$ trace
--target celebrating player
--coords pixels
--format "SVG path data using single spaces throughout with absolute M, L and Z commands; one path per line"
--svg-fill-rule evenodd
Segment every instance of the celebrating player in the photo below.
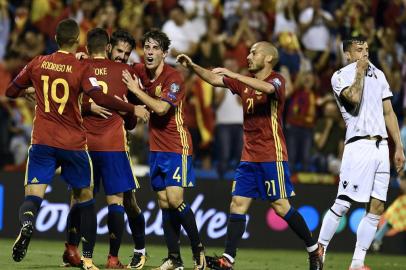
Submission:
M 392 95 L 387 81 L 383 72 L 376 68 L 368 59 L 368 43 L 361 37 L 356 37 L 343 41 L 343 49 L 346 57 L 350 64 L 335 72 L 332 77 L 331 81 L 335 97 L 347 126 L 345 144 L 340 173 L 340 181 L 336 200 L 324 217 L 318 241 L 326 250 L 329 243 L 335 233 L 340 221 L 341 217 L 347 213 L 353 201 L 367 203 L 367 213 L 362 219 L 358 227 L 356 244 L 350 270 L 364 270 L 369 269 L 364 263 L 366 253 L 372 242 L 381 216 L 384 211 L 384 204 L 386 200 L 390 174 L 389 153 L 387 139 L 387 129 L 395 144 L 394 163 L 398 172 L 403 168 L 405 160 L 397 119 L 392 107 L 390 99 Z
M 130 170 L 126 152 L 126 146 L 125 137 L 121 126 L 122 122 L 117 115 L 110 117 L 111 112 L 93 102 L 91 103 L 86 102 L 83 111 L 90 117 L 85 117 L 84 124 L 88 134 L 89 150 L 95 152 L 91 154 L 95 166 L 96 185 L 102 177 L 109 206 L 108 224 L 110 239 L 110 255 L 107 264 L 109 268 L 122 266 L 117 257 L 121 241 L 123 204 L 128 220 L 135 247 L 133 256 L 128 266 L 129 268 L 142 269 L 146 259 L 145 252 L 145 220 L 141 210 L 137 203 L 134 188 L 130 188 L 136 180 Z M 120 29 L 112 33 L 110 44 L 106 45 L 110 60 L 114 60 L 117 64 L 104 60 L 91 60 L 91 66 L 97 63 L 104 64 L 106 69 L 98 69 L 95 78 L 102 80 L 108 94 L 121 96 L 127 92 L 127 87 L 121 82 L 121 71 L 128 66 L 120 63 L 126 63 L 135 45 L 135 39 L 127 32 Z M 77 229 L 80 223 L 80 218 L 75 208 L 71 208 L 68 216 L 67 233 L 67 244 L 64 252 L 63 259 L 65 264 L 76 265 L 80 256 L 77 247 L 80 241 Z M 95 58 L 105 58 L 105 36 L 99 29 L 96 36 L 90 33 L 92 47 L 96 47 Z M 112 153 L 100 152 L 100 142 L 106 144 L 104 148 L 110 151 L 119 144 L 119 152 Z M 110 155 L 113 162 L 107 162 L 108 157 L 93 157 L 93 155 Z M 118 191 L 110 189 L 113 187 L 122 190 L 119 195 L 111 192 Z M 117 182 L 121 182 L 125 186 L 117 187 Z M 118 159 L 111 157 L 113 155 L 121 155 Z M 145 115 L 147 110 L 139 108 Z M 122 166 L 123 172 L 116 166 Z M 103 160 L 108 163 L 105 167 Z M 93 115 L 89 115 L 89 108 Z M 120 74 L 117 77 L 111 74 Z M 102 118 L 107 118 L 106 122 Z M 130 123 L 129 128 L 133 128 Z M 123 175 L 124 171 L 128 172 Z
M 295 195 L 290 179 L 290 174 L 287 162 L 287 154 L 281 119 L 285 100 L 285 85 L 283 77 L 279 74 L 273 71 L 273 66 L 278 62 L 278 50 L 268 42 L 258 42 L 251 47 L 250 53 L 247 58 L 249 63 L 248 69 L 255 77 L 249 77 L 234 73 L 224 68 L 216 68 L 210 71 L 199 66 L 191 61 L 187 55 L 182 54 L 178 56 L 177 61 L 197 73 L 201 78 L 214 86 L 225 87 L 241 97 L 244 111 L 244 147 L 241 160 L 236 172 L 228 225 L 225 251 L 221 257 L 206 257 L 208 266 L 213 269 L 233 269 L 238 243 L 244 233 L 246 224 L 246 214 L 253 199 L 259 198 L 270 201 L 271 206 L 279 216 L 283 218 L 294 232 L 304 241 L 309 254 L 310 270 L 322 269 L 321 256 L 321 250 L 312 236 L 302 216 L 290 204 L 288 198 Z
M 103 113 L 103 117 L 90 114 L 90 107 L 93 103 L 86 94 L 83 99 L 82 112 L 85 117 L 83 122 L 86 132 L 88 147 L 93 164 L 95 181 L 95 190 L 98 191 L 102 179 L 108 207 L 108 216 L 107 221 L 110 238 L 110 249 L 106 267 L 116 269 L 125 268 L 118 259 L 118 254 L 124 227 L 124 217 L 123 192 L 131 191 L 140 186 L 132 171 L 126 144 L 126 135 L 122 119 L 119 114 L 109 112 L 100 107 Z M 109 37 L 106 31 L 100 28 L 95 28 L 87 33 L 87 48 L 91 59 L 83 60 L 93 68 L 94 75 L 105 94 L 122 97 L 127 95 L 127 87 L 122 81 L 116 79 L 121 77 L 122 71 L 130 67 L 121 63 L 108 60 L 106 54 L 109 43 Z M 67 221 L 68 240 L 63 258 L 65 263 L 75 266 L 78 258 L 77 246 L 80 240 L 78 233 L 79 224 L 74 224 L 81 219 L 75 218 L 78 210 L 72 207 Z M 150 113 L 142 106 L 136 106 L 136 115 L 147 121 Z M 126 128 L 133 129 L 137 121 L 132 115 L 126 118 Z M 135 269 L 141 269 L 145 263 L 145 256 L 141 255 Z
M 93 265 L 92 258 L 96 234 L 96 219 L 93 196 L 93 175 L 91 161 L 86 148 L 86 138 L 82 123 L 79 106 L 79 99 L 83 90 L 97 103 L 108 108 L 134 114 L 134 106 L 103 94 L 91 69 L 87 64 L 82 64 L 76 59 L 74 54 L 78 46 L 79 28 L 74 20 L 68 19 L 60 22 L 57 27 L 56 34 L 56 42 L 61 50 L 48 56 L 39 56 L 33 59 L 20 73 L 9 86 L 5 94 L 9 97 L 15 98 L 24 94 L 23 90 L 32 85 L 34 85 L 37 103 L 33 125 L 32 142 L 29 152 L 25 182 L 25 199 L 19 210 L 19 218 L 21 225 L 20 233 L 13 247 L 13 259 L 20 262 L 26 254 L 33 231 L 33 223 L 44 196 L 47 185 L 51 182 L 56 168 L 61 166 L 61 175 L 64 179 L 73 189 L 73 195 L 77 204 L 81 221 L 80 229 L 83 241 L 83 256 L 81 264 L 82 269 L 97 270 L 98 268 Z
M 157 270 L 180 270 L 184 269 L 179 247 L 180 225 L 184 228 L 191 242 L 192 249 L 195 266 L 194 270 L 206 269 L 204 250 L 197 228 L 194 214 L 189 205 L 184 202 L 184 188 L 195 186 L 195 178 L 192 166 L 192 156 L 191 137 L 184 123 L 184 114 L 185 90 L 182 77 L 179 72 L 164 62 L 170 43 L 169 39 L 162 31 L 152 30 L 144 35 L 142 41 L 145 64 L 136 64 L 134 70 L 139 78 L 133 78 L 129 72 L 124 71 L 123 80 L 127 85 L 130 91 L 149 108 L 153 111 L 149 123 L 150 141 L 150 174 L 152 187 L 157 193 L 159 205 L 163 213 L 163 226 L 165 238 L 168 249 L 168 256 Z

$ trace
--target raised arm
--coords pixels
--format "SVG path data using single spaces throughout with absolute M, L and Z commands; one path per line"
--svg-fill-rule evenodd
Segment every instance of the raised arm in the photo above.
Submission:
M 146 93 L 140 89 L 136 75 L 132 76 L 131 76 L 130 72 L 126 70 L 124 70 L 122 76 L 122 80 L 127 86 L 130 91 L 144 104 L 150 109 L 157 114 L 161 116 L 166 114 L 170 108 L 171 104 L 165 101 L 158 99 L 156 99 L 150 96 Z
M 368 60 L 367 58 L 363 58 L 357 61 L 357 62 L 355 79 L 353 83 L 353 84 L 343 91 L 341 95 L 351 104 L 354 106 L 358 106 L 361 101 L 362 94 L 364 85 L 364 81 L 366 69 L 368 68 Z
M 400 134 L 397 117 L 393 110 L 392 105 L 390 99 L 387 99 L 383 101 L 383 107 L 385 123 L 388 131 L 393 140 L 395 144 L 394 164 L 398 173 L 403 169 L 405 161 L 405 158 L 403 149 L 403 145 L 401 139 Z
M 190 57 L 184 54 L 179 54 L 176 61 L 185 67 L 192 69 L 195 73 L 205 81 L 209 83 L 214 86 L 225 87 L 222 76 L 204 68 L 194 63 L 190 58 Z

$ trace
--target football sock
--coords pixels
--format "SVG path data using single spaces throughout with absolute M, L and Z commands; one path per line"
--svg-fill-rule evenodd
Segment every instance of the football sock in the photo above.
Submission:
M 168 256 L 171 257 L 176 258 L 176 259 L 180 258 L 180 245 L 179 241 L 180 231 L 180 222 L 174 222 L 173 213 L 171 215 L 172 209 L 162 209 L 162 224 L 164 232 L 164 235 L 166 243 L 168 250 Z M 176 219 L 178 218 L 176 212 Z M 175 225 L 178 224 L 178 226 Z
M 109 254 L 117 258 L 120 247 L 124 228 L 124 208 L 122 205 L 116 204 L 110 204 L 112 205 L 108 205 L 108 217 L 107 222 L 109 233 L 109 239 L 110 247 Z
M 310 232 L 306 223 L 302 216 L 295 208 L 291 207 L 288 212 L 283 218 L 288 224 L 291 229 L 295 232 L 297 236 L 303 240 L 307 248 L 308 247 L 314 247 L 317 243 L 315 239 L 313 239 L 311 232 Z
M 24 201 L 20 207 L 19 212 L 19 219 L 20 223 L 22 226 L 28 224 L 33 224 L 35 218 L 40 207 L 42 202 L 42 198 L 35 196 L 30 196 L 32 195 L 28 196 L 25 196 L 25 197 Z
M 80 230 L 80 221 L 81 219 L 80 210 L 76 203 L 71 208 L 68 214 L 67 219 L 67 228 L 66 232 L 67 242 L 70 245 L 78 246 L 80 242 L 80 235 L 81 237 Z
M 135 249 L 140 250 L 144 249 L 145 247 L 145 220 L 144 216 L 142 212 L 139 213 L 127 214 L 128 218 L 129 226 L 131 231 Z
M 318 242 L 322 244 L 326 249 L 329 243 L 333 237 L 339 225 L 341 217 L 347 213 L 351 205 L 348 201 L 341 200 L 337 198 L 334 204 L 326 213 L 323 220 L 319 235 Z
M 190 240 L 193 254 L 199 253 L 199 252 L 203 250 L 203 246 L 201 242 L 199 234 L 196 223 L 195 216 L 191 208 L 184 202 L 182 202 L 177 208 L 179 219 L 182 226 L 185 230 Z
M 375 236 L 374 240 L 378 242 L 382 242 L 383 239 L 385 235 L 392 227 L 392 226 L 387 220 L 377 232 Z
M 227 231 L 225 252 L 224 253 L 235 259 L 236 255 L 238 244 L 243 235 L 245 231 L 246 223 L 246 215 L 244 214 L 236 214 L 230 213 L 227 227 Z M 232 262 L 231 258 L 227 258 Z
M 370 246 L 374 238 L 380 218 L 380 216 L 375 214 L 367 213 L 362 219 L 358 227 L 357 232 L 357 238 L 356 245 L 351 265 L 352 269 L 353 268 L 363 267 L 366 253 Z
M 83 258 L 92 258 L 95 243 L 97 226 L 97 221 L 94 203 L 94 199 L 77 204 L 80 210 L 81 222 L 80 230 L 82 237 Z

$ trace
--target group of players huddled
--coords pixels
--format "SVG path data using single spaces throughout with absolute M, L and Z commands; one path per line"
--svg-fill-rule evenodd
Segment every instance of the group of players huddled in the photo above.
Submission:
M 272 70 L 278 59 L 278 50 L 268 42 L 258 42 L 252 46 L 248 57 L 249 69 L 253 77 L 240 75 L 223 68 L 207 70 L 193 63 L 187 55 L 178 55 L 177 62 L 190 69 L 212 85 L 226 87 L 241 97 L 244 113 L 244 147 L 241 162 L 236 172 L 229 218 L 225 251 L 221 257 L 205 256 L 205 250 L 200 238 L 193 211 L 184 200 L 184 188 L 195 186 L 195 178 L 192 166 L 192 148 L 191 137 L 184 121 L 185 86 L 180 72 L 164 62 L 171 42 L 164 33 L 158 30 L 150 30 L 143 37 L 144 63 L 131 66 L 125 64 L 135 46 L 135 41 L 129 33 L 119 30 L 109 36 L 105 30 L 96 27 L 87 33 L 87 55 L 75 54 L 78 47 L 79 27 L 74 20 L 68 19 L 60 22 L 56 31 L 56 41 L 60 49 L 53 54 L 35 57 L 9 85 L 6 94 L 10 99 L 35 94 L 36 103 L 33 130 L 25 181 L 25 198 L 19 210 L 20 232 L 13 246 L 13 259 L 18 262 L 25 257 L 34 228 L 35 217 L 41 205 L 47 186 L 51 181 L 57 168 L 61 166 L 61 175 L 71 189 L 71 206 L 67 221 L 67 240 L 63 257 L 64 264 L 88 270 L 97 270 L 92 258 L 96 237 L 96 216 L 93 197 L 102 182 L 108 205 L 108 226 L 110 238 L 110 247 L 106 268 L 117 269 L 123 268 L 142 269 L 146 263 L 145 242 L 145 219 L 135 197 L 139 185 L 132 171 L 127 146 L 125 129 L 133 129 L 138 121 L 149 122 L 150 166 L 151 185 L 157 196 L 159 206 L 162 211 L 162 224 L 169 255 L 156 270 L 184 270 L 184 265 L 180 254 L 179 239 L 182 225 L 191 243 L 195 270 L 208 269 L 233 269 L 238 245 L 246 227 L 246 214 L 254 198 L 268 200 L 275 211 L 303 241 L 309 254 L 309 270 L 322 270 L 322 248 L 312 236 L 301 214 L 291 206 L 288 199 L 295 194 L 290 179 L 285 141 L 282 129 L 282 115 L 285 99 L 285 78 Z M 124 214 L 126 212 L 134 243 L 134 254 L 129 265 L 124 265 L 117 259 L 124 227 Z M 82 241 L 82 256 L 77 250 Z

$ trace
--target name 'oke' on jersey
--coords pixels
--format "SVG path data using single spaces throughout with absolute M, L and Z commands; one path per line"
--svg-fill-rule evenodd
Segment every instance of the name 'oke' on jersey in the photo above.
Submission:
M 363 91 L 360 103 L 356 110 L 350 110 L 345 104 L 346 101 L 341 97 L 342 92 L 353 84 L 356 74 L 356 61 L 342 68 L 334 73 L 332 77 L 331 82 L 337 103 L 339 107 L 347 128 L 345 141 L 356 136 L 380 136 L 384 138 L 388 138 L 383 112 L 383 100 L 384 100 L 393 96 L 388 83 L 383 72 L 370 63 L 365 74 Z
M 122 118 L 116 111 L 109 111 L 113 114 L 106 119 L 99 116 L 91 114 L 87 114 L 83 119 L 83 125 L 86 130 L 88 149 L 91 151 L 128 151 L 127 147 L 126 132 L 124 128 L 124 123 Z M 127 86 L 122 82 L 121 78 L 123 70 L 130 69 L 128 65 L 121 63 L 114 62 L 110 60 L 101 58 L 94 59 L 86 59 L 81 61 L 88 64 L 93 70 L 93 75 L 97 80 L 104 94 L 121 97 L 126 96 L 128 91 Z M 93 102 L 88 95 L 83 95 L 83 103 Z

